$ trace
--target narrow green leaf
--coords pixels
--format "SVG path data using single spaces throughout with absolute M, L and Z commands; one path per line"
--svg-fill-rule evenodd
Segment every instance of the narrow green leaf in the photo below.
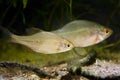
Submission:
M 22 20 L 23 20 L 23 24 L 27 23 L 26 22 L 26 19 L 24 14 L 25 13 L 21 12 Z
M 16 8 L 17 4 L 17 1 L 15 0 L 13 0 L 11 1 L 13 6 Z
M 23 0 L 23 8 L 26 8 L 28 0 Z

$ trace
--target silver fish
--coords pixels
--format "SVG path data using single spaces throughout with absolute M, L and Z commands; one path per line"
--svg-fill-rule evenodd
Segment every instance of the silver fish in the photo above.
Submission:
M 0 28 L 7 37 L 9 37 L 9 39 L 13 42 L 18 43 L 24 45 L 28 47 L 34 51 L 39 53 L 50 54 L 59 53 L 71 50 L 74 46 L 73 45 L 72 43 L 64 38 L 61 37 L 53 33 L 44 31 L 39 32 L 32 35 L 26 36 L 19 36 L 9 32 L 8 30 L 3 28 L 4 27 L 0 27 Z
M 91 21 L 83 20 L 77 20 L 73 21 L 65 25 L 61 28 L 57 30 L 53 31 L 52 32 L 61 36 L 72 42 L 75 47 L 85 47 L 93 45 L 99 43 L 107 38 L 112 34 L 112 30 L 101 25 L 97 23 Z

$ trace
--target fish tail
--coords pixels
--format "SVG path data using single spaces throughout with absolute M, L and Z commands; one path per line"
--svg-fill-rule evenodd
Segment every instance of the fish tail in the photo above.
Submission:
M 1 26 L 0 27 L 0 39 L 9 40 L 11 40 L 11 37 L 12 33 L 7 29 Z

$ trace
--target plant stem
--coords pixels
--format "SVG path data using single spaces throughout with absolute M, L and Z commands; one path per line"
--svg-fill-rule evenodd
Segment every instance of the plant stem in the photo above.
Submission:
M 6 15 L 11 7 L 13 5 L 10 4 L 7 8 L 7 10 L 6 8 L 2 15 L 0 21 L 0 25 L 2 25 L 3 21 L 6 16 Z
M 17 17 L 18 17 L 19 11 L 17 11 L 11 20 L 8 25 L 8 27 L 11 27 L 14 23 L 15 22 Z
M 72 20 L 72 0 L 70 0 L 69 6 L 70 8 L 70 20 Z
M 61 0 L 56 0 L 55 5 L 52 10 L 48 19 L 48 23 L 46 23 L 50 26 L 52 18 L 53 18 L 55 12 L 58 5 L 59 5 L 59 1 Z M 48 27 L 47 28 L 48 30 Z

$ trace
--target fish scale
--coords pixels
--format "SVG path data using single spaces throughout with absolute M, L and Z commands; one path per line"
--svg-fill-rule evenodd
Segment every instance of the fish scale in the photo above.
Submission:
M 41 31 L 37 33 L 27 36 L 19 36 L 14 34 L 10 32 L 6 29 L 2 27 L 0 27 L 0 30 L 5 34 L 3 35 L 7 35 L 6 38 L 7 36 L 9 41 L 10 40 L 12 42 L 21 44 L 26 46 L 35 52 L 39 53 L 50 54 L 60 53 L 65 52 L 71 50 L 74 46 L 70 41 L 62 37 L 51 32 L 43 31 Z M 63 45 L 60 45 L 61 44 Z M 68 45 L 70 46 L 67 46 Z

